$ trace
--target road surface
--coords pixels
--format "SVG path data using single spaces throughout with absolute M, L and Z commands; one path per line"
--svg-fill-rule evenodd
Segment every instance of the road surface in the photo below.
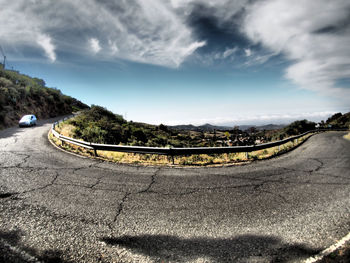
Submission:
M 276 158 L 241 166 L 210 168 L 143 167 L 116 164 L 74 156 L 58 150 L 47 141 L 47 134 L 53 119 L 32 128 L 11 128 L 0 132 L 0 261 L 7 262 L 300 262 L 336 242 L 350 231 L 350 142 L 343 138 L 344 132 L 329 132 L 316 135 L 295 150 Z

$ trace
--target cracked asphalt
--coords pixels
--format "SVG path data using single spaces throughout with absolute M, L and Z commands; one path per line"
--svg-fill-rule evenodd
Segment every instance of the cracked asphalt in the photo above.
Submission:
M 331 132 L 315 135 L 295 150 L 276 158 L 241 166 L 210 168 L 143 167 L 116 164 L 74 156 L 58 150 L 47 141 L 47 133 L 53 120 L 49 120 L 31 128 L 12 128 L 0 131 L 0 262 L 300 262 L 338 241 L 350 231 L 350 142 L 342 138 L 345 132 Z

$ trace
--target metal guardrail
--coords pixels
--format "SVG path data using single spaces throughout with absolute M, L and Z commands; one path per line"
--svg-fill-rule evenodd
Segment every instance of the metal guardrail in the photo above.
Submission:
M 97 150 L 106 151 L 111 151 L 132 153 L 149 154 L 167 155 L 172 157 L 177 156 L 183 155 L 204 154 L 216 154 L 229 153 L 250 152 L 269 148 L 279 146 L 284 144 L 298 139 L 308 134 L 325 131 L 329 131 L 331 129 L 321 129 L 309 131 L 299 135 L 294 136 L 281 140 L 273 142 L 255 145 L 247 146 L 216 147 L 203 147 L 181 148 L 167 148 L 155 147 L 133 146 L 128 146 L 105 144 L 100 144 L 83 141 L 64 136 L 55 131 L 55 126 L 61 122 L 66 120 L 69 118 L 65 118 L 58 122 L 57 122 L 52 125 L 52 133 L 54 136 L 62 141 L 76 145 L 84 148 L 89 149 L 94 151 L 95 156 L 97 156 Z M 335 129 L 341 131 L 345 131 L 348 129 Z

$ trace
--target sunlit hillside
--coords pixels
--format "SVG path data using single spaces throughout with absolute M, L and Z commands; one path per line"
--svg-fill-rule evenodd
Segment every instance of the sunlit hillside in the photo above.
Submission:
M 1 66 L 0 71 L 0 129 L 12 126 L 17 124 L 22 115 L 29 114 L 35 114 L 38 119 L 44 119 L 52 117 L 64 115 L 82 109 L 88 108 L 88 106 L 76 99 L 66 95 L 62 94 L 60 90 L 46 87 L 44 80 L 27 76 L 11 70 L 4 70 Z

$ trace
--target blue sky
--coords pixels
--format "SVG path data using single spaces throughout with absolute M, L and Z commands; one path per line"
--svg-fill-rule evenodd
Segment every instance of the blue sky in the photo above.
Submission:
M 81 1 L 61 1 L 21 0 L 11 3 L 0 0 L 0 4 L 7 7 L 0 11 L 0 23 L 0 44 L 6 54 L 9 68 L 13 68 L 29 75 L 43 78 L 49 87 L 57 87 L 64 93 L 77 98 L 88 104 L 102 105 L 116 113 L 123 115 L 129 120 L 160 124 L 201 124 L 206 123 L 232 125 L 243 124 L 286 123 L 293 120 L 306 118 L 312 120 L 325 119 L 334 112 L 350 112 L 350 46 L 350 24 L 348 20 L 350 5 L 349 1 L 302 1 L 272 0 L 261 1 L 229 0 L 206 1 L 202 0 L 181 0 Z

